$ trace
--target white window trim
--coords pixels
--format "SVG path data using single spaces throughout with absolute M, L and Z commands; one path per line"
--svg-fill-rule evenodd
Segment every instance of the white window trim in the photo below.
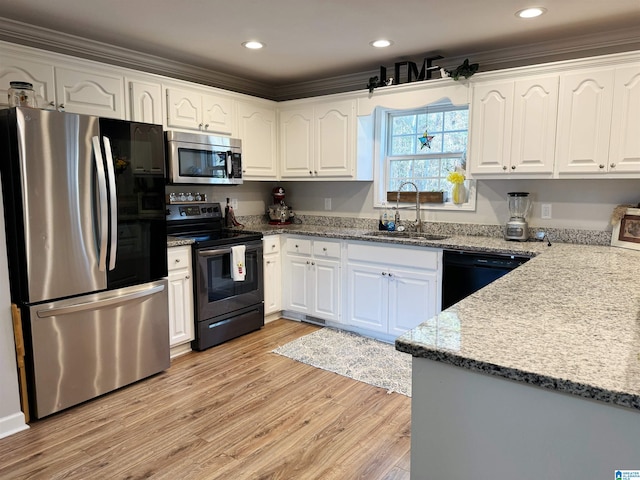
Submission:
M 376 140 L 374 144 L 374 200 L 374 208 L 382 209 L 394 206 L 395 202 L 392 204 L 386 200 L 386 181 L 387 176 L 386 153 L 386 145 L 388 138 L 385 120 L 389 112 L 402 112 L 402 110 L 388 109 L 377 107 L 374 112 L 374 137 Z M 451 211 L 475 211 L 477 197 L 476 184 L 475 180 L 467 178 L 465 185 L 468 191 L 466 203 L 458 205 L 451 202 L 447 202 L 440 204 L 420 204 L 420 210 Z M 401 208 L 405 209 L 411 206 L 415 207 L 415 204 L 404 202 L 400 202 Z

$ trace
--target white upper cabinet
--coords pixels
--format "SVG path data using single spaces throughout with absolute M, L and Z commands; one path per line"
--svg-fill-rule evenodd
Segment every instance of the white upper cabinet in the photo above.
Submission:
M 230 135 L 234 134 L 233 98 L 222 95 L 206 94 L 198 90 L 192 90 L 173 88 L 167 88 L 166 92 L 167 100 L 167 127 L 181 128 Z
M 65 110 L 69 112 L 125 119 L 124 88 L 123 76 L 111 73 L 108 69 L 101 70 L 92 65 L 80 65 L 67 68 L 53 66 L 53 62 L 49 63 L 31 59 L 26 55 L 18 55 L 2 52 L 0 56 L 0 105 L 8 106 L 7 90 L 11 81 L 24 81 L 32 84 L 37 97 L 37 103 L 40 108 Z
M 470 164 L 470 172 L 475 175 L 486 173 L 491 174 L 498 174 L 508 171 L 511 137 L 514 85 L 512 81 L 503 83 L 496 83 L 478 84 L 474 86 L 471 125 L 471 143 L 468 157 Z
M 242 142 L 243 179 L 248 180 L 276 180 L 278 172 L 277 163 L 277 127 L 275 102 L 264 105 L 250 102 L 237 101 L 238 135 Z
M 609 156 L 609 170 L 621 173 L 631 172 L 635 173 L 640 172 L 640 65 L 616 68 L 611 133 Z
M 553 173 L 554 165 L 557 102 L 558 96 L 558 76 L 524 78 L 514 81 L 507 81 L 479 83 L 474 86 L 471 129 L 471 144 L 469 156 L 471 174 L 478 176 L 489 175 L 496 177 L 507 174 L 513 177 L 517 175 L 550 177 Z
M 365 179 L 359 177 L 359 172 L 370 171 L 370 165 L 359 169 L 356 153 L 357 131 L 357 121 L 355 113 L 356 104 L 355 99 L 341 100 L 330 99 L 322 102 L 302 103 L 283 102 L 280 113 L 280 137 L 281 177 L 301 180 L 332 179 Z
M 162 112 L 162 89 L 160 84 L 134 80 L 130 80 L 129 85 L 130 121 L 142 122 L 156 124 L 162 124 L 163 117 Z
M 353 176 L 355 168 L 356 138 L 357 132 L 356 127 L 355 102 L 351 100 L 319 104 L 315 108 L 315 158 L 314 175 L 323 176 L 336 176 L 349 177 Z
M 561 75 L 558 120 L 558 137 L 556 155 L 559 173 L 589 173 L 606 172 L 610 169 L 608 160 L 615 72 L 614 68 L 599 68 Z
M 313 106 L 304 106 L 294 109 L 281 110 L 280 115 L 280 142 L 281 174 L 282 178 L 293 177 L 313 177 L 314 161 L 314 111 Z
M 21 81 L 31 83 L 36 94 L 37 103 L 40 108 L 45 108 L 51 103 L 52 108 L 55 100 L 54 73 L 54 69 L 51 64 L 25 59 L 25 55 L 11 55 L 0 51 L 0 106 L 4 107 L 8 106 L 8 90 L 12 81 Z
M 126 118 L 124 98 L 124 79 L 122 75 L 111 74 L 106 71 L 101 72 L 94 68 L 90 69 L 76 68 L 63 68 L 55 67 L 56 107 L 69 112 L 122 119 Z

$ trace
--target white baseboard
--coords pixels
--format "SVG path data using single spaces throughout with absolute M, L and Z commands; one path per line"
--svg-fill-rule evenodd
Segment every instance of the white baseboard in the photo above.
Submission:
M 14 434 L 27 429 L 30 427 L 25 423 L 25 418 L 23 412 L 19 412 L 2 418 L 0 418 L 0 439 Z

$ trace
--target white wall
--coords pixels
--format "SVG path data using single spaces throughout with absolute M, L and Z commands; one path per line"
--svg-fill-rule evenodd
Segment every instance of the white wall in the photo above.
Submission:
M 426 211 L 422 213 L 423 220 L 443 222 L 488 224 L 493 225 L 503 224 L 508 218 L 507 193 L 511 191 L 528 191 L 534 202 L 529 222 L 531 226 L 542 227 L 570 228 L 590 230 L 610 230 L 609 222 L 612 211 L 619 204 L 637 204 L 640 200 L 640 180 L 612 179 L 595 179 L 591 180 L 497 180 L 477 181 L 478 198 L 476 212 L 464 212 Z M 338 216 L 350 216 L 376 219 L 380 213 L 373 208 L 373 184 L 369 182 L 281 182 L 287 191 L 287 203 L 298 213 Z M 552 220 L 540 220 L 541 203 L 552 203 Z M 331 198 L 332 211 L 324 211 L 324 200 L 327 196 Z M 413 212 L 408 213 L 402 212 L 402 218 L 413 218 Z
M 4 241 L 0 241 L 0 438 L 7 436 L 27 428 L 24 415 L 20 408 L 15 349 L 11 311 L 6 245 Z M 0 240 L 5 238 L 3 211 L 0 207 Z

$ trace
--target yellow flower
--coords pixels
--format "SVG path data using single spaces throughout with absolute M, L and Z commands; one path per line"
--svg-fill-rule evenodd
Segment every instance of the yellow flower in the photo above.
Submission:
M 465 181 L 465 177 L 462 173 L 455 171 L 449 173 L 446 180 L 454 184 L 461 184 Z

